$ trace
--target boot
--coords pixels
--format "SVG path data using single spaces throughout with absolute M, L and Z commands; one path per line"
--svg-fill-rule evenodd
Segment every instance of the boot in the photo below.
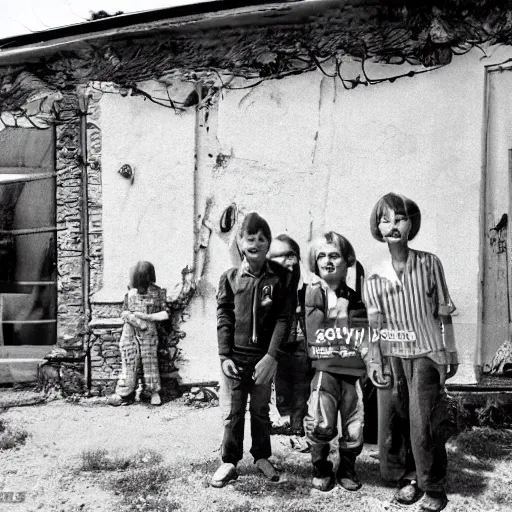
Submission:
M 349 491 L 356 491 L 360 489 L 362 485 L 356 474 L 355 469 L 355 465 L 356 455 L 352 454 L 340 453 L 340 462 L 336 477 L 340 485 Z
M 334 488 L 336 480 L 332 467 L 332 462 L 323 459 L 321 460 L 317 460 L 314 464 L 314 474 L 312 482 L 312 486 L 316 489 L 325 492 L 327 492 Z

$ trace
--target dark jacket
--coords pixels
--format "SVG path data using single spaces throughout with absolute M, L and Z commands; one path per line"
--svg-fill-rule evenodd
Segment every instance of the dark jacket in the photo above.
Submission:
M 235 356 L 261 357 L 267 353 L 277 359 L 282 355 L 282 351 L 289 339 L 292 317 L 296 304 L 296 292 L 292 285 L 291 273 L 280 265 L 271 261 L 267 261 L 260 275 L 256 278 L 242 267 L 230 269 L 221 276 L 217 296 L 217 329 L 219 354 L 223 360 Z
M 361 347 L 355 334 L 348 336 L 343 334 L 342 327 L 337 320 L 328 318 L 327 297 L 325 289 L 325 284 L 315 283 L 307 286 L 305 301 L 308 354 L 313 360 L 313 367 L 318 370 L 347 375 L 362 376 L 367 369 L 360 354 Z M 338 288 L 336 295 L 348 301 L 346 329 L 366 327 L 366 310 L 361 295 L 361 284 L 364 277 L 364 271 L 361 265 L 357 261 L 356 274 L 356 291 L 344 283 Z M 318 348 L 321 355 L 312 355 Z

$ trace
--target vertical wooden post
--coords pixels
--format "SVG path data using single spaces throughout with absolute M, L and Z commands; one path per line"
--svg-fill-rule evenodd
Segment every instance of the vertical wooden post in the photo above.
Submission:
M 508 217 L 507 228 L 507 236 L 506 257 L 507 292 L 508 314 L 508 339 L 512 340 L 512 278 L 511 266 L 512 264 L 512 228 L 511 224 L 512 214 L 512 149 L 509 149 L 508 168 L 508 180 L 507 184 L 508 190 L 508 198 L 507 213 Z

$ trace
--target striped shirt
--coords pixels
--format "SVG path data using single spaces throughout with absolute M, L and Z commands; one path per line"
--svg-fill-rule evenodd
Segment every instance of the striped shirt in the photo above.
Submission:
M 382 355 L 406 358 L 428 357 L 439 364 L 457 364 L 456 348 L 452 334 L 451 325 L 447 328 L 442 325 L 440 316 L 449 316 L 455 309 L 448 291 L 441 262 L 436 256 L 430 253 L 410 249 L 401 280 L 397 275 L 392 265 L 391 258 L 385 262 L 365 280 L 363 298 L 371 318 L 378 313 L 380 325 L 380 346 Z

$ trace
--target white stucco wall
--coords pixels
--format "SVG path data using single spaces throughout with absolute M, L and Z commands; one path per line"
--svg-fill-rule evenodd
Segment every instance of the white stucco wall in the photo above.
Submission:
M 122 299 L 126 290 L 130 267 L 140 260 L 150 260 L 155 266 L 158 285 L 171 289 L 181 281 L 181 271 L 186 265 L 193 266 L 194 226 L 193 222 L 194 190 L 195 115 L 193 111 L 177 114 L 171 109 L 162 107 L 138 97 L 122 97 L 118 94 L 103 94 L 100 101 L 102 141 L 102 214 L 104 249 L 103 287 L 93 300 L 107 302 Z M 134 185 L 117 173 L 123 164 L 129 164 L 135 171 Z M 160 93 L 156 87 L 152 92 L 158 98 Z
M 182 267 L 193 262 L 194 190 L 198 215 L 202 214 L 208 197 L 213 201 L 209 219 L 214 228 L 209 242 L 204 273 L 183 325 L 187 337 L 179 343 L 184 358 L 180 370 L 183 382 L 216 381 L 219 371 L 216 336 L 216 290 L 220 274 L 232 265 L 230 249 L 234 233 L 220 234 L 219 223 L 223 210 L 233 202 L 243 211 L 256 210 L 268 220 L 275 235 L 286 231 L 298 241 L 304 253 L 312 234 L 333 228 L 348 237 L 367 271 L 383 257 L 389 257 L 385 246 L 370 237 L 369 214 L 378 197 L 393 190 L 415 199 L 422 212 L 422 228 L 412 247 L 436 253 L 442 259 L 451 296 L 458 308 L 453 321 L 462 364 L 454 382 L 475 382 L 474 363 L 480 363 L 478 344 L 479 316 L 480 229 L 483 155 L 483 123 L 485 66 L 506 60 L 512 53 L 508 48 L 491 50 L 485 60 L 478 49 L 455 59 L 451 65 L 422 75 L 346 91 L 340 82 L 315 72 L 264 83 L 251 89 L 225 91 L 209 119 L 196 118 L 193 109 L 181 115 L 138 99 L 105 94 L 101 101 L 103 145 L 102 164 L 105 255 L 104 289 L 124 293 L 128 269 L 138 259 L 149 259 L 156 264 L 158 281 L 167 288 L 179 281 Z M 134 186 L 121 178 L 116 172 L 126 162 L 136 169 Z M 396 67 L 372 67 L 372 76 L 390 76 L 401 71 Z M 194 185 L 194 153 L 198 163 L 197 178 Z
M 486 60 L 478 49 L 455 59 L 452 64 L 439 70 L 396 81 L 346 91 L 339 80 L 332 80 L 317 72 L 265 83 L 253 89 L 226 92 L 219 105 L 217 132 L 217 150 L 228 157 L 224 164 L 204 174 L 215 202 L 211 218 L 218 229 L 221 212 L 233 201 L 246 210 L 256 210 L 270 222 L 274 235 L 287 230 L 297 240 L 304 252 L 311 233 L 327 229 L 337 229 L 351 240 L 363 265 L 369 270 L 381 257 L 388 257 L 386 247 L 372 239 L 369 229 L 369 214 L 377 198 L 390 191 L 400 192 L 414 199 L 422 209 L 422 228 L 412 247 L 436 253 L 442 260 L 452 297 L 458 308 L 453 320 L 462 364 L 454 382 L 475 382 L 473 366 L 477 360 L 480 247 L 480 203 L 483 148 L 484 66 L 510 57 L 509 49 L 499 49 Z M 201 338 L 189 339 L 187 351 L 193 349 L 209 363 L 197 366 L 194 374 L 214 377 L 217 372 L 215 328 L 215 291 L 220 274 L 231 265 L 228 248 L 228 235 L 212 234 L 202 291 L 192 308 L 186 329 L 188 333 L 201 331 Z M 392 75 L 397 69 L 374 67 L 373 74 Z

